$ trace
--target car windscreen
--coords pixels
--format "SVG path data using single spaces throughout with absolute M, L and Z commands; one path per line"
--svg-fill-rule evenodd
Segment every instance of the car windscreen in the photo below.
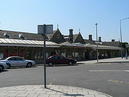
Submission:
M 16 60 L 16 58 L 14 57 L 10 57 L 12 58 L 7 58 L 7 60 L 11 61 L 12 60 Z

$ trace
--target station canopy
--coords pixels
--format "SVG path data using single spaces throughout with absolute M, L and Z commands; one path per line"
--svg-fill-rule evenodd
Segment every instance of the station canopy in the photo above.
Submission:
M 32 40 L 26 40 L 14 39 L 0 38 L 0 46 L 14 46 L 29 47 L 43 47 L 44 45 L 44 41 Z M 65 42 L 60 44 L 55 43 L 50 41 L 46 41 L 46 47 L 57 47 L 55 48 L 63 46 L 71 47 L 88 48 L 95 49 L 96 50 L 97 49 L 97 45 L 93 44 L 88 44 L 74 43 Z M 119 47 L 113 46 L 99 45 L 98 44 L 98 49 L 102 50 L 100 49 L 113 50 L 121 50 L 121 48 Z
M 85 47 L 85 45 L 80 43 L 75 43 L 66 42 L 59 44 L 62 46 L 75 47 Z
M 116 46 L 110 46 L 102 45 L 98 45 L 98 49 L 103 50 L 121 50 L 121 48 Z M 93 44 L 86 44 L 85 47 L 88 47 L 96 50 L 97 49 L 97 45 Z
M 95 44 L 88 44 L 74 43 L 65 42 L 60 44 L 62 46 L 73 47 L 77 47 L 86 48 L 90 48 L 96 50 L 97 49 L 97 45 Z M 116 46 L 110 46 L 102 45 L 98 45 L 98 49 L 103 50 L 121 50 L 121 48 Z
M 26 40 L 14 39 L 0 38 L 0 46 L 17 46 L 30 47 L 43 47 L 44 45 L 44 41 L 30 40 Z M 46 47 L 58 47 L 60 46 L 56 43 L 50 41 L 46 41 Z

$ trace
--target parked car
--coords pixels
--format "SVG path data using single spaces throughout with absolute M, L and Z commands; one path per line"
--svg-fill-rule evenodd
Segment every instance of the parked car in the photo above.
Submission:
M 14 66 L 18 67 L 21 66 L 30 67 L 34 65 L 36 63 L 32 60 L 26 60 L 22 57 L 18 56 L 11 56 L 3 60 L 0 60 L 0 62 L 6 63 L 9 67 L 16 67 Z
M 53 55 L 55 56 L 51 56 L 47 58 L 46 63 L 49 65 L 47 66 L 52 66 L 56 64 L 67 64 L 71 65 L 76 64 L 77 61 L 71 58 L 67 58 L 63 56 L 57 55 Z
M 8 68 L 10 67 L 4 62 L 0 62 L 0 72 Z

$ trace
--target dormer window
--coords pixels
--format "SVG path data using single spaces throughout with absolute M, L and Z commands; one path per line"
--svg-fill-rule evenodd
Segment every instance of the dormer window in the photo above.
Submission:
M 19 38 L 21 39 L 25 39 L 24 38 L 23 34 L 19 34 Z
M 9 35 L 6 33 L 4 33 L 4 37 L 7 38 L 9 38 Z

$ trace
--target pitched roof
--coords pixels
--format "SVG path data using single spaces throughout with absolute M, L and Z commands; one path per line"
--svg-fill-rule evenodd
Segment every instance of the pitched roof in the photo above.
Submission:
M 73 34 L 73 40 L 74 42 L 77 38 L 79 34 Z M 69 38 L 69 35 L 64 35 L 64 38 Z
M 119 41 L 115 41 L 113 42 L 102 42 L 103 45 L 112 46 L 120 46 L 120 42 Z
M 75 41 L 79 35 L 80 34 L 73 34 L 73 42 L 75 42 Z
M 53 33 L 50 34 L 46 34 L 49 40 L 50 40 L 57 31 L 61 31 L 58 29 L 57 30 L 53 30 Z
M 79 36 L 81 36 L 83 40 L 84 40 L 80 32 L 77 34 L 73 34 L 73 43 L 78 42 L 78 40 L 77 40 Z M 64 35 L 65 40 L 68 41 L 69 41 L 69 35 Z
M 1 30 L 0 31 L 0 38 L 5 38 L 4 34 L 7 33 L 5 34 L 9 36 L 9 38 L 14 39 L 20 39 L 19 36 L 19 34 L 23 34 L 21 35 L 25 38 L 23 39 L 32 40 L 43 40 L 43 36 L 39 34 L 31 33 L 23 32 L 15 31 Z
M 80 32 L 78 34 L 74 34 L 73 37 L 73 42 L 74 42 L 77 43 L 75 42 L 85 43 L 85 42 Z
M 54 33 L 50 34 L 45 35 L 47 36 L 49 40 L 53 37 Z
M 88 44 L 88 43 L 91 44 L 95 44 L 95 41 L 91 40 L 93 41 L 86 39 L 84 39 L 85 43 Z

